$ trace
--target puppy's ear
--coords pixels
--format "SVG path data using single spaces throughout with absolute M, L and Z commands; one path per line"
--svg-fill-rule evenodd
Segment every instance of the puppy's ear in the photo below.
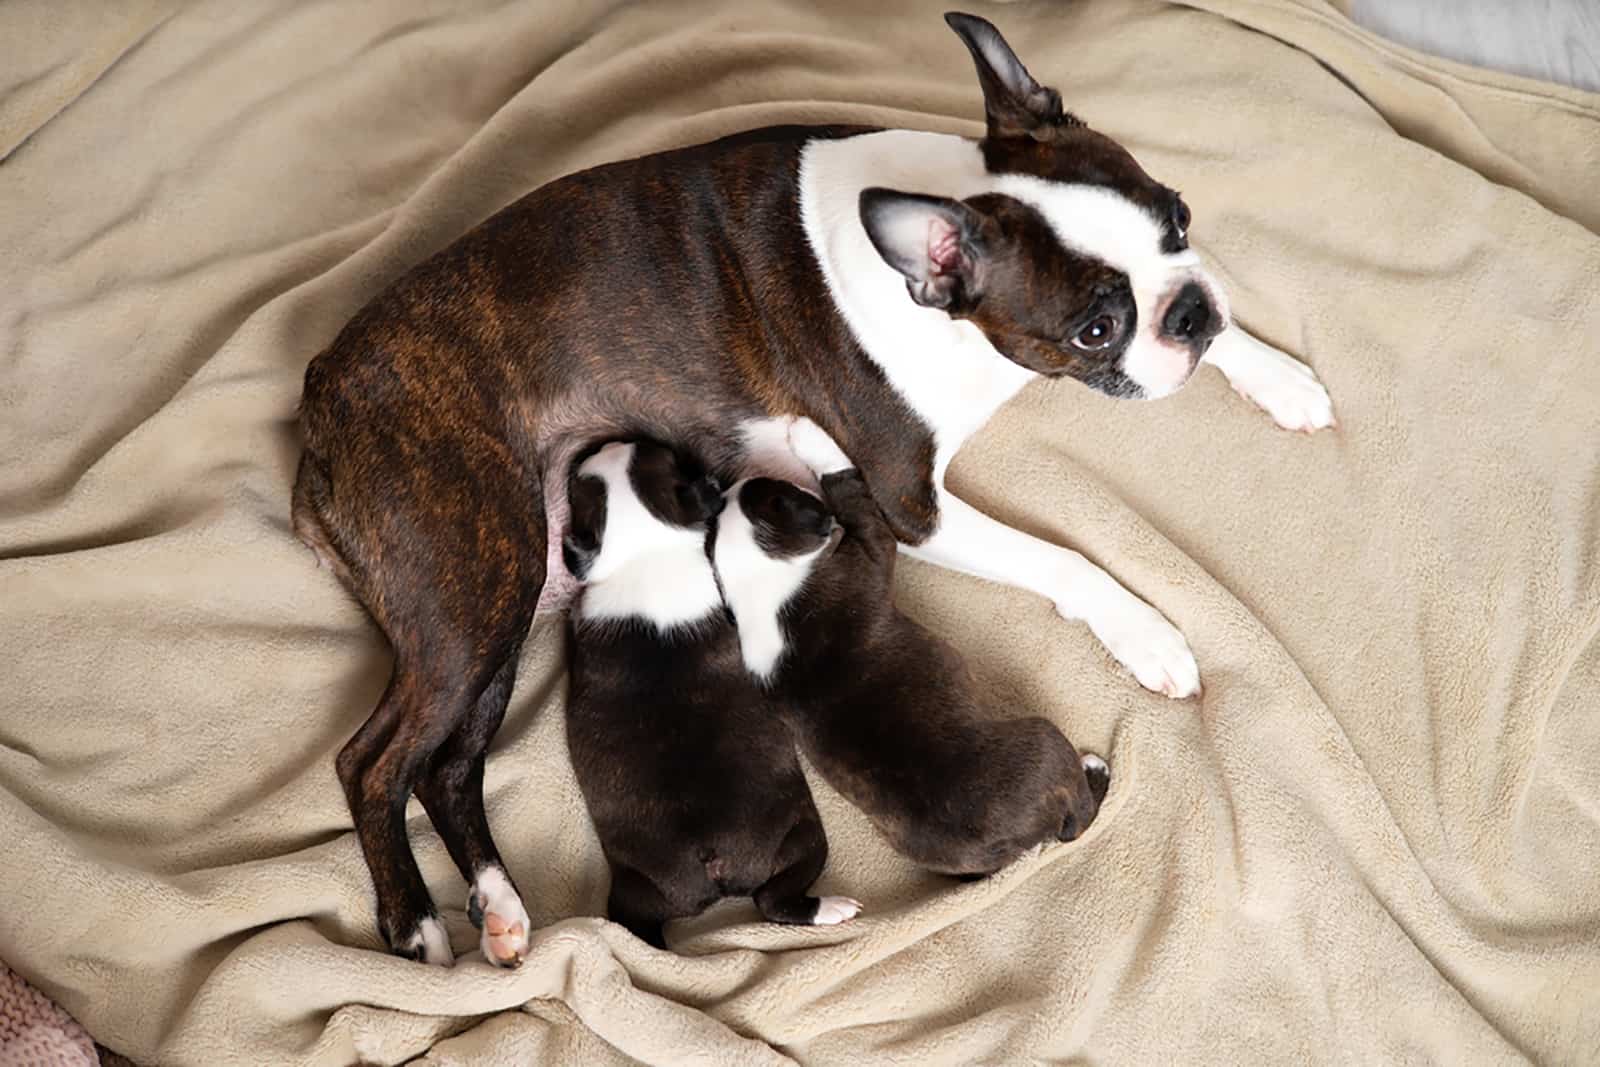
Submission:
M 994 138 L 1030 136 L 1045 140 L 1057 127 L 1078 125 L 1078 120 L 1063 111 L 1060 95 L 1056 90 L 1039 84 L 1031 75 L 993 24 L 980 17 L 958 12 L 948 12 L 944 19 L 972 53 L 985 102 L 988 136 Z
M 869 187 L 859 195 L 859 211 L 870 241 L 884 260 L 905 276 L 908 292 L 919 305 L 943 309 L 954 314 L 970 310 L 981 296 L 986 264 L 981 233 L 983 216 L 962 201 Z
M 680 484 L 676 489 L 677 500 L 683 525 L 699 525 L 707 522 L 721 511 L 724 502 L 721 490 L 713 478 L 708 475 Z

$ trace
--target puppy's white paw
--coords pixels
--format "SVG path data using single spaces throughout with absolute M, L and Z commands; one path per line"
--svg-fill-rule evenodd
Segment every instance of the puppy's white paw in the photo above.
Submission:
M 1219 364 L 1235 391 L 1264 410 L 1281 428 L 1308 433 L 1337 426 L 1330 397 L 1326 389 L 1309 367 L 1279 350 L 1240 333 L 1235 329 L 1241 354 Z
M 528 952 L 531 935 L 531 923 L 520 898 L 505 872 L 498 865 L 479 870 L 469 893 L 466 908 L 469 919 L 481 931 L 480 946 L 486 960 L 496 967 L 513 968 L 520 966 Z
M 1187 698 L 1200 692 L 1200 678 L 1197 664 L 1183 635 L 1158 612 L 1130 594 L 1126 594 L 1126 599 L 1113 610 L 1100 613 L 1086 620 L 1092 630 L 1118 662 L 1130 671 L 1143 687 L 1175 699 Z
M 837 925 L 854 917 L 860 912 L 862 907 L 859 901 L 843 896 L 824 896 L 819 899 L 818 909 L 812 921 L 812 925 Z
M 454 958 L 443 923 L 436 917 L 429 917 L 422 920 L 412 935 L 398 946 L 400 953 L 427 964 L 446 967 L 453 966 Z
M 854 465 L 828 433 L 808 417 L 796 417 L 789 430 L 789 443 L 797 458 L 819 476 L 829 473 L 850 468 Z

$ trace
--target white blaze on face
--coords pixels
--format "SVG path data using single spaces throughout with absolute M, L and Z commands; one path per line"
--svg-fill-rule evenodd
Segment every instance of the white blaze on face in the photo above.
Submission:
M 718 518 L 712 557 L 726 603 L 735 616 L 743 659 L 748 670 L 762 681 L 769 679 L 785 652 L 786 642 L 779 616 L 784 605 L 800 590 L 827 543 L 805 555 L 777 558 L 768 555 L 755 538 L 754 526 L 739 504 L 742 480 L 726 492 L 724 507 Z
M 1229 314 L 1219 287 L 1209 279 L 1192 249 L 1173 254 L 1162 252 L 1163 227 L 1150 213 L 1110 188 L 1056 183 L 1025 175 L 1007 174 L 995 177 L 995 190 L 1031 206 L 1040 212 L 1065 247 L 1100 260 L 1127 275 L 1136 304 L 1137 330 L 1120 359 L 1123 373 L 1153 399 L 1174 393 L 1190 377 L 1199 358 L 1188 345 L 1162 335 L 1161 327 L 1170 303 L 1186 283 L 1195 282 L 1206 291 L 1220 322 Z
M 655 517 L 635 493 L 629 473 L 634 451 L 633 444 L 610 443 L 579 466 L 580 476 L 601 478 L 606 484 L 606 510 L 600 550 L 588 569 L 578 612 L 587 621 L 641 617 L 662 631 L 697 622 L 719 607 L 721 600 L 706 553 L 704 528 L 672 526 Z

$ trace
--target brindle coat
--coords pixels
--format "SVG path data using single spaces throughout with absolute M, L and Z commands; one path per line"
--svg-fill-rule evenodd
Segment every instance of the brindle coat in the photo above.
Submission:
M 434 909 L 406 838 L 403 807 L 414 789 L 464 876 L 499 861 L 482 805 L 483 757 L 508 705 L 519 651 L 546 580 L 546 485 L 564 483 L 572 452 L 597 439 L 642 436 L 691 449 L 729 481 L 739 470 L 742 419 L 793 414 L 809 415 L 861 463 L 862 474 L 897 539 L 920 544 L 937 526 L 932 432 L 891 387 L 829 299 L 799 217 L 798 167 L 806 142 L 867 132 L 853 127 L 763 129 L 573 174 L 529 193 L 408 273 L 363 309 L 307 367 L 300 417 L 304 446 L 293 494 L 293 526 L 359 599 L 394 648 L 393 676 L 376 709 L 335 762 L 376 887 L 381 932 L 393 949 Z M 979 235 L 993 269 L 1023 276 L 1022 260 L 1050 284 L 952 311 L 979 324 L 998 350 L 1047 373 L 1091 379 L 1103 364 L 1038 340 L 1093 301 L 1097 279 L 1058 244 L 1036 241 L 1045 223 L 1014 202 L 996 205 Z M 1012 100 L 973 39 L 988 23 L 951 19 L 977 61 L 989 119 L 984 151 L 990 165 L 1070 182 L 1115 182 L 1170 208 L 1176 196 L 1144 174 L 1124 149 L 1061 112 L 1059 97 Z

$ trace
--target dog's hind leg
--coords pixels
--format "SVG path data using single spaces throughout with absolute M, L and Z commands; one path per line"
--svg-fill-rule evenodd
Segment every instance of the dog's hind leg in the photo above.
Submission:
M 515 680 L 518 649 L 513 648 L 471 710 L 424 769 L 415 790 L 469 887 L 466 908 L 470 921 L 481 931 L 480 946 L 487 961 L 498 966 L 517 967 L 526 955 L 532 930 L 529 917 L 491 836 L 484 805 L 483 787 L 486 752 L 504 717 Z
M 354 820 L 358 840 L 372 877 L 377 898 L 380 931 L 392 952 L 425 962 L 448 965 L 454 960 L 438 917 L 407 839 L 405 809 L 412 782 L 426 757 L 444 740 L 464 714 L 466 701 L 459 689 L 442 691 L 438 681 L 411 669 L 409 656 L 397 657 L 394 674 L 376 710 L 340 752 L 335 765 Z
M 294 493 L 295 528 L 337 559 L 334 569 L 365 607 L 395 650 L 393 677 L 376 710 L 339 754 L 336 764 L 377 896 L 380 931 L 393 952 L 437 963 L 450 963 L 450 950 L 406 836 L 405 803 L 428 770 L 441 772 L 429 798 L 440 801 L 447 782 L 465 794 L 434 805 L 451 851 L 478 858 L 495 855 L 482 814 L 481 759 L 509 698 L 515 658 L 533 615 L 545 572 L 544 521 L 538 482 L 501 451 L 478 451 L 351 427 L 333 445 L 347 458 L 345 468 L 332 467 L 313 453 L 310 439 Z M 411 455 L 407 465 L 359 465 L 360 453 Z M 434 755 L 463 728 L 462 739 L 441 764 Z

